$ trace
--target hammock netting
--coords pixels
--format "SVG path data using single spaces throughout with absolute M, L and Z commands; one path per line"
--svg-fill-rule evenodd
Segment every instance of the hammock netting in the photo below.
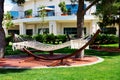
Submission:
M 32 48 L 37 50 L 46 51 L 52 51 L 67 47 L 75 48 L 79 48 L 85 44 L 89 41 L 89 39 L 85 39 L 81 38 L 82 39 L 77 39 L 65 42 L 65 43 L 60 44 L 56 45 L 50 44 L 46 44 L 36 41 L 26 41 L 13 43 L 12 48 L 13 46 L 13 50 L 18 49 L 28 48 Z

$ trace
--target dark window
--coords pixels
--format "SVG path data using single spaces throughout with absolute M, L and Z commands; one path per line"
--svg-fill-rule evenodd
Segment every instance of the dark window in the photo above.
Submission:
M 67 34 L 71 36 L 72 37 L 76 38 L 77 36 L 77 28 L 64 28 L 64 34 Z M 84 27 L 83 30 L 84 30 L 84 34 L 86 34 L 86 27 Z
M 64 34 L 77 34 L 77 28 L 64 28 Z
M 8 34 L 12 33 L 17 34 L 19 34 L 19 30 L 8 30 Z
M 26 32 L 27 35 L 32 35 L 33 34 L 33 30 L 31 29 L 27 29 Z

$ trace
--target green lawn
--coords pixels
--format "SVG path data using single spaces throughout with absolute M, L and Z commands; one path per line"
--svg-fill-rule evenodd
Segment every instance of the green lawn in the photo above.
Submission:
M 39 69 L 0 69 L 0 80 L 120 80 L 120 53 L 114 53 L 104 52 L 100 52 L 93 50 L 86 50 L 85 52 L 86 54 L 99 56 L 105 59 L 105 61 L 104 62 L 89 66 L 79 67 L 63 68 L 55 68 Z
M 120 45 L 116 43 L 117 44 L 105 44 L 99 45 L 102 47 L 118 47 Z

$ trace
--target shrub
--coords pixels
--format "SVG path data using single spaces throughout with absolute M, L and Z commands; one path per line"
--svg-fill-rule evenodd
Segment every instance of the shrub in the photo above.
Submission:
M 45 36 L 44 34 L 44 39 L 46 43 L 53 43 L 54 45 L 55 41 L 55 35 L 53 34 L 46 34 Z
M 56 38 L 57 36 L 57 40 L 56 40 L 58 43 L 61 42 L 63 43 L 67 41 L 67 36 L 65 35 L 57 35 Z
M 11 35 L 7 35 L 5 38 L 6 44 L 7 47 L 10 41 L 11 42 L 13 39 Z
M 93 44 L 109 44 L 118 43 L 118 37 L 116 35 L 110 34 L 99 34 L 95 40 Z
M 35 34 L 37 35 L 33 35 L 32 38 L 37 41 L 42 42 L 44 41 L 43 35 L 39 34 Z
M 54 44 L 62 42 L 62 43 L 67 41 L 67 35 L 61 35 L 47 34 L 36 34 L 32 36 L 28 35 L 20 35 L 21 38 L 25 41 L 30 40 L 34 40 L 44 43 Z
M 21 38 L 25 41 L 29 40 L 33 40 L 32 37 L 33 36 L 27 35 L 20 35 Z

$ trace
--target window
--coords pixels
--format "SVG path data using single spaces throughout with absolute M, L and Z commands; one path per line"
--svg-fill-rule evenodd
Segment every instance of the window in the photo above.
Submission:
M 19 12 L 17 11 L 10 11 L 10 13 L 13 19 L 17 19 L 19 16 Z
M 47 16 L 54 16 L 55 14 L 54 10 L 54 6 L 46 6 L 51 9 L 48 11 L 47 12 Z
M 64 28 L 64 34 L 67 34 L 74 38 L 78 37 L 77 36 L 77 28 Z M 84 30 L 84 34 L 86 34 L 86 27 L 84 27 L 83 30 Z
M 64 28 L 64 34 L 77 34 L 77 28 Z
M 74 14 L 76 14 L 78 9 L 78 4 L 73 4 L 75 5 L 68 4 L 70 5 L 66 5 L 67 9 L 68 9 L 68 13 L 69 15 Z M 86 4 L 84 4 L 84 10 L 86 8 Z
M 77 34 L 77 28 L 64 28 L 64 34 L 70 35 L 68 36 L 72 39 L 76 38 Z
M 19 34 L 19 30 L 8 30 L 8 34 L 12 33 L 17 34 Z
M 40 28 L 42 29 L 38 29 L 38 33 L 40 34 L 45 33 L 43 34 L 48 34 L 49 32 L 49 28 Z
M 27 29 L 26 32 L 27 35 L 32 35 L 33 33 L 32 29 Z

